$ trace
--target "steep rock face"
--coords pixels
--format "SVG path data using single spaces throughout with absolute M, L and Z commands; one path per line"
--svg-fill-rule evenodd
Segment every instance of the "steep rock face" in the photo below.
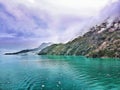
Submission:
M 44 49 L 40 52 L 37 54 L 42 55 L 47 55 L 45 54 L 52 55 L 84 55 L 90 57 L 120 57 L 120 17 L 117 17 L 117 20 L 116 17 L 111 21 L 107 20 L 99 25 L 97 25 L 91 28 L 90 31 L 85 34 L 84 35 L 77 38 L 72 41 L 69 42 L 65 44 L 55 44 L 48 47 Z

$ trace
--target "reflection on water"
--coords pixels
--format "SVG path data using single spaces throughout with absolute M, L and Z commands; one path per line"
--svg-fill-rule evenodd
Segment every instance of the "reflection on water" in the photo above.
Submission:
M 68 56 L 0 56 L 0 90 L 120 90 L 120 60 L 118 59 L 98 59 L 100 58 L 95 59 L 82 57 Z

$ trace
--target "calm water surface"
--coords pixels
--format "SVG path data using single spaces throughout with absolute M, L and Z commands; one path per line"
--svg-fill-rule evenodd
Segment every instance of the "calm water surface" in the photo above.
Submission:
M 0 56 L 0 90 L 120 90 L 120 59 L 102 59 L 96 58 L 98 59 L 92 59 L 83 57 L 67 56 Z

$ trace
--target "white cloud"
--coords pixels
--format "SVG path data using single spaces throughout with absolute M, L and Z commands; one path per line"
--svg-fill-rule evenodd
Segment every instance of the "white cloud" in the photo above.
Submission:
M 106 3 L 108 0 L 101 0 L 103 1 L 99 0 L 91 0 L 93 1 L 89 0 L 45 0 L 45 2 L 49 4 L 50 7 L 53 7 L 50 9 L 56 9 L 56 11 L 59 10 L 63 13 L 65 11 L 69 13 L 72 13 L 72 15 L 75 11 L 75 15 L 77 12 L 80 16 L 80 14 L 88 12 L 90 13 L 90 11 L 94 11 L 95 9 L 95 11 L 101 9 L 101 7 L 103 7 Z M 82 10 L 82 13 L 81 12 Z
M 111 0 L 112 3 L 120 1 L 118 0 Z
M 0 34 L 0 38 L 14 38 L 15 36 L 15 34 L 2 33 Z
M 16 17 L 17 21 L 12 21 L 8 18 L 7 17 L 6 22 L 9 21 L 9 26 L 12 27 L 14 33 L 24 33 L 26 36 L 30 34 L 32 36 L 27 38 L 24 35 L 22 39 L 26 39 L 38 42 L 61 42 L 65 42 L 70 40 L 77 36 L 75 35 L 80 35 L 82 31 L 83 32 L 86 32 L 82 30 L 83 25 L 87 25 L 89 20 L 91 17 L 96 15 L 110 0 L 15 0 L 0 0 L 0 2 L 2 2 L 7 7 L 8 11 Z M 38 17 L 36 18 L 38 19 L 36 20 L 41 21 L 49 26 L 46 28 L 41 28 L 42 26 L 37 25 L 33 17 L 32 16 Z M 3 34 L 1 37 L 14 37 L 14 35 L 7 35 Z M 115 0 L 112 0 L 112 2 L 115 2 Z
M 97 13 L 98 13 L 99 10 L 106 5 L 106 2 L 107 4 L 109 0 L 91 0 L 93 1 L 89 0 L 18 0 L 14 2 L 16 2 L 16 3 L 25 5 L 29 7 L 30 8 L 40 9 L 43 10 L 47 11 L 52 14 L 56 14 L 58 15 L 63 14 L 61 15 L 66 14 L 67 14 L 78 15 L 76 16 L 80 15 L 85 16 L 83 15 L 87 16 L 94 15 Z

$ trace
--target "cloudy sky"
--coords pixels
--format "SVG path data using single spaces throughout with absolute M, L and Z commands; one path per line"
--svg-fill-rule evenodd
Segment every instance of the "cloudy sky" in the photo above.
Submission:
M 9 49 L 13 48 L 17 49 L 16 48 L 22 49 L 20 48 L 29 48 L 39 46 L 40 43 L 45 42 L 52 42 L 57 43 L 62 42 L 66 42 L 86 32 L 83 28 L 84 27 L 86 27 L 86 22 L 89 22 L 91 18 L 92 18 L 98 15 L 103 8 L 109 4 L 118 1 L 116 0 L 0 0 L 0 48 L 5 48 Z

